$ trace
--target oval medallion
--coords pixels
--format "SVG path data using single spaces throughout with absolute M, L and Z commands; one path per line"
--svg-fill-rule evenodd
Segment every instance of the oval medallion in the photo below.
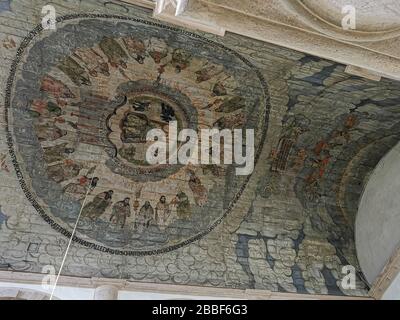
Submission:
M 198 132 L 202 129 L 255 129 L 255 161 L 257 161 L 266 135 L 269 107 L 267 86 L 260 72 L 246 59 L 231 49 L 195 34 L 151 22 L 116 16 L 82 14 L 58 18 L 57 31 L 44 32 L 39 25 L 23 42 L 12 67 L 6 98 L 6 112 L 9 146 L 18 178 L 26 195 L 38 212 L 51 226 L 69 237 L 80 213 L 75 240 L 85 246 L 115 254 L 136 255 L 148 255 L 170 251 L 200 239 L 216 227 L 224 218 L 229 219 L 229 213 L 246 187 L 250 176 L 236 176 L 235 165 L 179 164 L 149 164 L 146 160 L 146 151 L 151 143 L 145 140 L 150 129 L 160 129 L 168 136 L 170 122 L 177 123 L 178 130 L 191 129 Z

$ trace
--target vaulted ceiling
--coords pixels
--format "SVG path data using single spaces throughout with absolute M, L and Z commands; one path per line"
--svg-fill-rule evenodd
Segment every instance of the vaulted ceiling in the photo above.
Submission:
M 236 288 L 250 288 L 286 292 L 350 295 L 366 295 L 368 288 L 358 265 L 354 241 L 354 222 L 359 199 L 369 175 L 381 158 L 400 140 L 400 82 L 386 78 L 374 81 L 346 73 L 346 65 L 228 32 L 222 36 L 188 30 L 151 19 L 151 10 L 110 1 L 54 1 L 58 16 L 57 31 L 42 30 L 37 15 L 23 0 L 15 0 L 1 14 L 1 54 L 6 62 L 1 65 L 2 113 L 0 140 L 1 169 L 0 174 L 0 268 L 18 271 L 40 272 L 46 264 L 59 268 L 78 216 L 76 234 L 61 274 L 85 277 L 108 277 L 136 281 Z M 181 128 L 255 129 L 256 166 L 252 176 L 236 176 L 230 165 L 150 166 L 144 162 L 145 134 L 151 128 L 165 129 L 171 120 L 176 120 Z M 328 21 L 336 23 L 338 18 L 333 12 L 342 1 L 328 2 L 303 1 L 305 6 L 312 6 Z M 350 264 L 357 268 L 357 289 L 344 290 L 340 285 L 342 266 Z M 376 23 L 384 32 L 397 26 L 389 18 L 385 26 Z M 12 28 L 15 18 L 26 21 L 23 28 Z M 230 1 L 230 6 L 239 6 L 241 2 Z M 207 1 L 222 6 L 222 1 Z

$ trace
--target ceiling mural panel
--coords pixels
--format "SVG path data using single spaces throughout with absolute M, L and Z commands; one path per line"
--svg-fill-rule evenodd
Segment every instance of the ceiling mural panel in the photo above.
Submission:
M 58 230 L 64 233 L 71 232 L 80 212 L 82 217 L 76 231 L 84 237 L 76 240 L 83 244 L 104 251 L 121 254 L 146 255 L 173 250 L 200 238 L 212 230 L 231 211 L 249 177 L 237 176 L 232 165 L 149 165 L 146 161 L 146 151 L 152 142 L 146 142 L 146 134 L 150 129 L 161 128 L 169 138 L 169 122 L 176 121 L 179 129 L 255 129 L 256 150 L 260 151 L 267 128 L 268 94 L 264 78 L 251 63 L 238 54 L 222 45 L 189 33 L 137 19 L 128 19 L 116 16 L 77 15 L 62 20 L 66 24 L 50 36 L 36 42 L 39 31 L 28 45 L 29 50 L 10 99 L 9 122 L 21 160 L 15 166 L 26 178 L 20 180 L 28 198 L 42 216 Z
M 15 14 L 25 17 L 30 25 L 17 36 L 2 34 L 2 38 L 15 41 L 15 46 L 0 48 L 8 64 L 1 67 L 1 88 L 4 95 L 0 139 L 0 268 L 17 271 L 41 272 L 44 265 L 53 265 L 59 268 L 77 217 L 81 211 L 76 235 L 67 255 L 62 274 L 71 276 L 116 278 L 137 281 L 248 289 L 261 289 L 284 292 L 350 295 L 367 295 L 368 287 L 359 269 L 354 243 L 354 222 L 360 195 L 371 171 L 382 157 L 400 140 L 400 83 L 386 79 L 376 82 L 345 74 L 343 65 L 230 33 L 223 37 L 191 32 L 155 22 L 148 11 L 127 5 L 123 16 L 104 2 L 89 0 L 73 6 L 63 3 L 56 32 L 43 31 L 31 13 L 15 10 Z M 176 121 L 179 128 L 255 129 L 256 165 L 252 176 L 236 176 L 231 165 L 149 165 L 143 162 L 146 147 L 145 132 L 156 127 L 168 134 L 170 121 Z M 357 271 L 357 289 L 342 289 L 342 268 L 352 264 Z

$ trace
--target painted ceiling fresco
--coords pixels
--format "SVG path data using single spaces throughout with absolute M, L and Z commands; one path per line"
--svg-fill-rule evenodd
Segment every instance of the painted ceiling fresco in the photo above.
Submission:
M 15 167 L 23 172 L 22 184 L 28 198 L 42 216 L 58 230 L 65 233 L 72 230 L 83 204 L 82 217 L 77 231 L 82 235 L 78 241 L 88 246 L 121 254 L 151 254 L 173 250 L 200 238 L 212 230 L 231 209 L 249 178 L 236 175 L 232 165 L 149 165 L 146 161 L 146 151 L 151 143 L 146 141 L 146 134 L 150 129 L 159 128 L 168 135 L 169 122 L 177 120 L 178 130 L 211 128 L 226 129 L 252 128 L 256 130 L 256 149 L 260 150 L 266 128 L 268 101 L 263 78 L 247 60 L 221 45 L 187 33 L 169 32 L 164 26 L 110 16 L 102 17 L 100 26 L 95 14 L 92 19 L 68 19 L 66 26 L 42 40 L 35 43 L 29 51 L 10 103 L 11 108 L 12 130 L 21 159 Z
M 125 7 L 124 17 L 101 1 L 86 1 L 78 6 L 65 7 L 54 32 L 43 31 L 34 18 L 27 17 L 32 27 L 11 38 L 17 45 L 0 49 L 8 64 L 2 67 L 4 106 L 1 138 L 0 235 L 0 266 L 17 271 L 41 272 L 43 266 L 50 264 L 59 267 L 77 217 L 82 206 L 82 216 L 63 270 L 65 275 L 119 278 L 137 281 L 269 290 L 287 292 L 350 295 L 365 295 L 368 289 L 361 273 L 357 272 L 357 289 L 341 289 L 342 266 L 352 264 L 358 271 L 353 228 L 359 197 L 370 172 L 385 153 L 398 142 L 400 134 L 400 83 L 385 79 L 375 82 L 348 75 L 340 64 L 228 33 L 225 37 L 194 33 L 154 22 L 146 11 L 133 7 Z M 142 161 L 146 147 L 145 132 L 154 127 L 168 132 L 168 123 L 174 120 L 183 128 L 251 128 L 255 130 L 256 166 L 252 176 L 236 176 L 231 166 L 215 165 L 194 166 L 168 165 L 151 166 Z M 28 14 L 14 6 L 15 14 L 22 16 Z M 2 34 L 3 43 L 10 40 L 9 35 Z

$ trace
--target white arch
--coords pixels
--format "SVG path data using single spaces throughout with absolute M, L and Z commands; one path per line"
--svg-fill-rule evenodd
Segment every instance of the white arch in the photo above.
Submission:
M 50 299 L 50 295 L 40 291 L 36 290 L 14 287 L 0 287 L 0 300 L 48 300 Z M 54 301 L 55 300 L 59 300 L 59 299 L 53 296 Z
M 388 261 L 396 250 L 400 243 L 400 152 L 400 142 L 381 160 L 372 173 L 366 185 L 360 201 L 356 221 L 355 232 L 357 255 L 362 270 L 368 282 L 372 285 L 382 271 Z

